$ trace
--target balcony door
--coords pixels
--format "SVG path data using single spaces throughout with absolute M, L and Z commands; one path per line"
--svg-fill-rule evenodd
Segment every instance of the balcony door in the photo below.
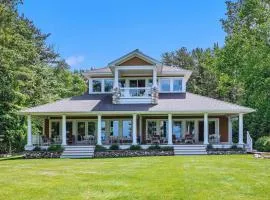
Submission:
M 130 90 L 130 96 L 144 96 L 145 94 L 145 89 L 146 83 L 145 79 L 138 79 L 136 80 L 129 80 L 129 84 L 131 89 Z M 142 89 L 139 88 L 144 88 Z

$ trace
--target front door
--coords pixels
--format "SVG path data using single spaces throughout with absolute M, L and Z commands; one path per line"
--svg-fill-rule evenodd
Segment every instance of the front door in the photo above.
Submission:
M 204 122 L 203 121 L 199 121 L 199 141 L 202 142 L 204 141 Z

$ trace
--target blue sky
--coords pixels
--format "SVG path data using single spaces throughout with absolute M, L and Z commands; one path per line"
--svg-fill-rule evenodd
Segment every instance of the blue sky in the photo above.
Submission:
M 41 29 L 44 33 L 51 33 L 48 43 L 54 45 L 55 49 L 62 57 L 66 59 L 73 69 L 86 69 L 92 67 L 100 67 L 105 66 L 111 61 L 135 49 L 139 49 L 148 55 L 157 59 L 161 59 L 161 54 L 167 51 L 172 51 L 184 46 L 190 49 L 198 47 L 206 48 L 213 46 L 214 41 L 223 46 L 225 36 L 219 20 L 225 16 L 226 7 L 224 0 L 190 0 L 186 1 L 182 0 L 133 0 L 129 1 L 123 0 L 79 0 L 75 1 L 57 0 L 48 0 L 44 1 L 30 0 L 25 0 L 24 4 L 19 7 L 20 12 L 34 21 L 35 25 Z

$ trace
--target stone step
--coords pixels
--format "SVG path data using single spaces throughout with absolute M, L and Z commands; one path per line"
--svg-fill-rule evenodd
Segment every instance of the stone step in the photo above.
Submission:
M 85 146 L 65 146 L 65 149 L 61 156 L 61 158 L 92 158 L 94 155 L 95 146 L 87 146 L 83 145 Z
M 190 152 L 186 151 L 188 152 L 175 153 L 174 155 L 178 156 L 179 155 L 207 155 L 207 152 Z

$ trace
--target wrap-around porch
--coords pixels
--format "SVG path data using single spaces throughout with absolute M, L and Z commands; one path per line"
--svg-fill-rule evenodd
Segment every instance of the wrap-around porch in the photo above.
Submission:
M 238 138 L 238 145 L 243 145 L 243 114 L 235 115 L 213 115 L 207 113 L 192 115 L 169 114 L 163 115 L 135 114 L 113 115 L 99 114 L 95 116 L 73 116 L 63 115 L 59 116 L 43 117 L 43 129 L 42 134 L 32 134 L 32 117 L 28 114 L 28 121 L 27 142 L 26 149 L 30 149 L 37 145 L 40 146 L 48 146 L 52 144 L 58 144 L 63 146 L 70 145 L 109 145 L 113 144 L 126 145 L 135 145 L 140 144 L 151 145 L 155 144 L 166 145 L 193 144 L 224 144 L 232 144 L 232 121 L 238 119 L 239 123 Z

